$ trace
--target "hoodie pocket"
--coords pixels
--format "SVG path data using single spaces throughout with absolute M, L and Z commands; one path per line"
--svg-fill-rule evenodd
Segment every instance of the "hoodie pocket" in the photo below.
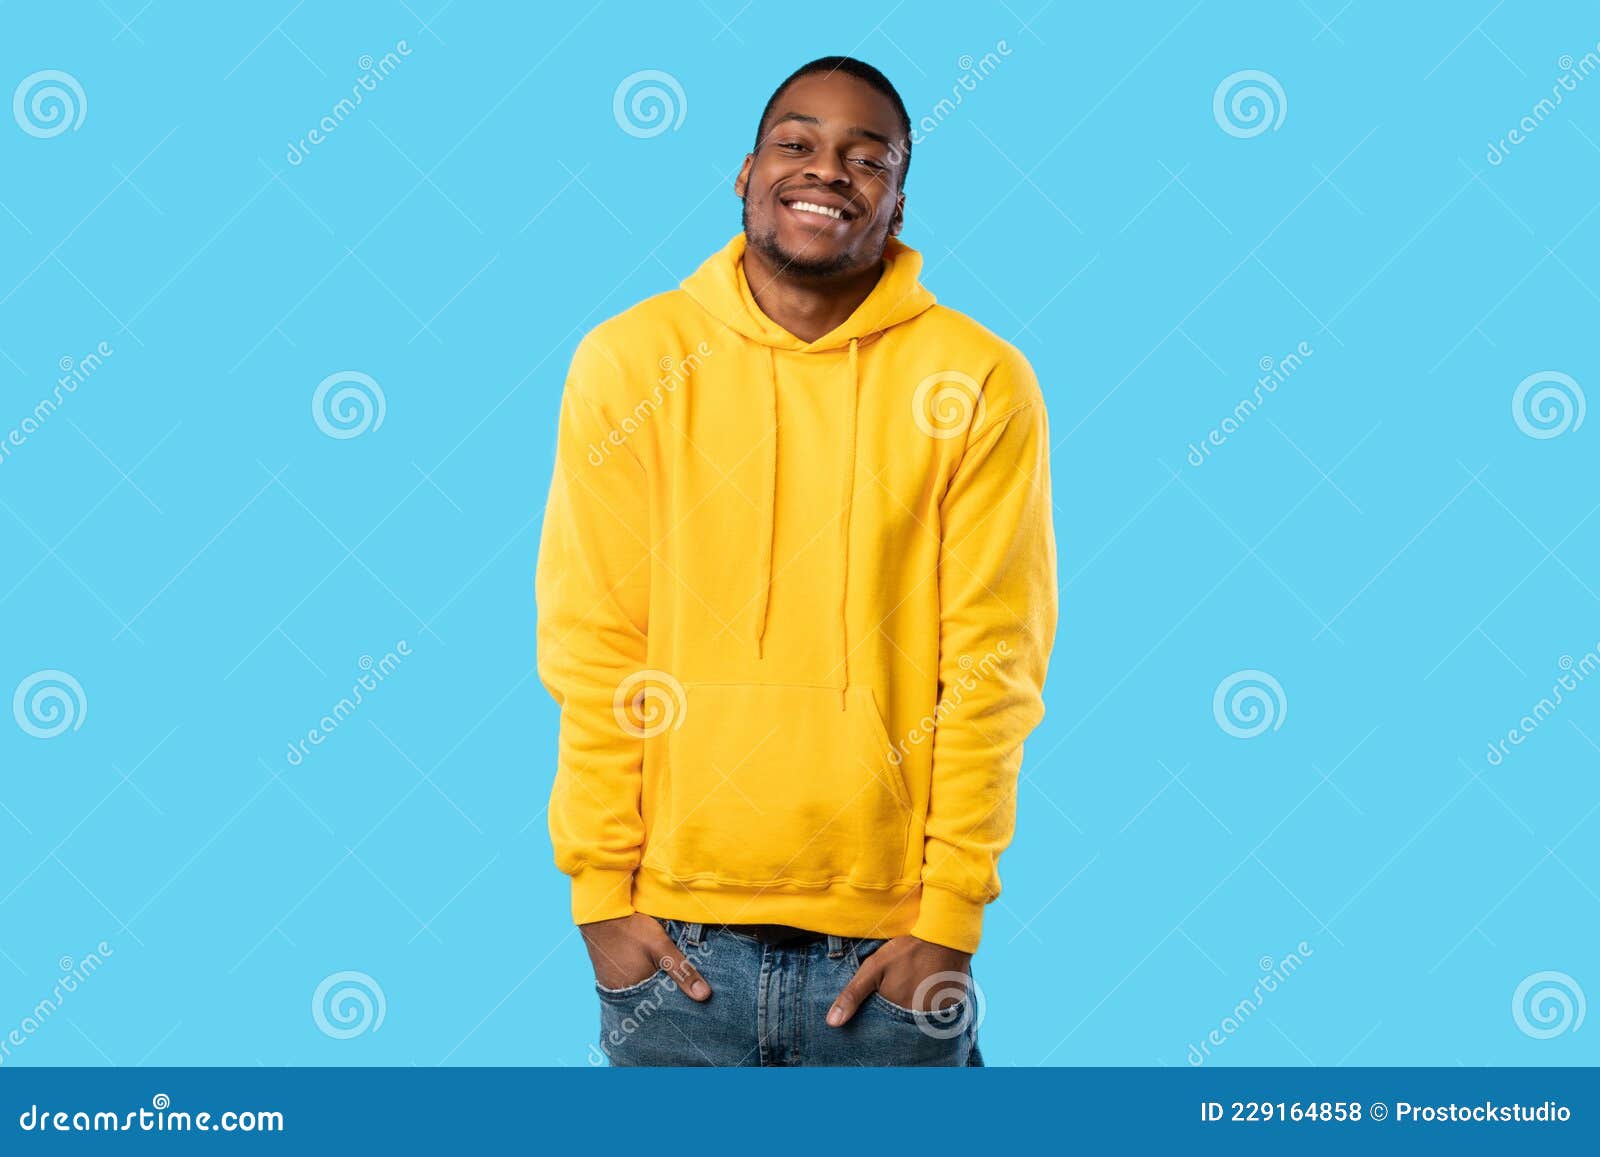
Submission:
M 903 881 L 912 808 L 899 769 L 889 762 L 890 745 L 870 687 L 849 688 L 842 708 L 839 690 L 813 686 L 730 683 L 688 683 L 682 726 L 668 733 L 666 779 L 651 826 L 643 863 L 683 881 L 702 878 L 738 885 L 795 884 L 821 886 L 839 881 L 866 887 L 887 887 Z

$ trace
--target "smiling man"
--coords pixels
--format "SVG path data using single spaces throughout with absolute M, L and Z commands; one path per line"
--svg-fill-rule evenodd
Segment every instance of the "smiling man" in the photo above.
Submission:
M 912 140 L 903 101 L 880 71 L 845 56 L 804 65 L 774 92 L 734 186 L 743 203 L 743 231 L 680 285 L 598 326 L 578 346 L 566 384 L 537 574 L 539 675 L 561 707 L 558 765 L 548 818 L 558 865 L 571 879 L 572 911 L 592 958 L 601 1011 L 601 1047 L 614 1064 L 981 1064 L 975 1036 L 982 1006 L 970 975 L 986 905 L 999 894 L 998 858 L 1012 836 L 1023 740 L 1043 716 L 1042 689 L 1058 616 L 1045 405 L 1027 361 L 1012 346 L 936 300 L 919 282 L 920 254 L 900 241 Z

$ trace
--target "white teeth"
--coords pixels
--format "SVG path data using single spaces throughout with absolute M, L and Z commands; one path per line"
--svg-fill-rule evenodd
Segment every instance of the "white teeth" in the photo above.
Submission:
M 789 203 L 790 208 L 800 211 L 814 213 L 826 216 L 836 220 L 843 220 L 843 213 L 839 209 L 803 201 L 797 201 Z

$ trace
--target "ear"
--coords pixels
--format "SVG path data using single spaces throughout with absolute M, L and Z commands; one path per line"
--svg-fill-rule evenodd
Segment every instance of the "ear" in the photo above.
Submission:
M 744 199 L 748 185 L 749 176 L 753 161 L 753 154 L 747 154 L 734 183 L 734 191 L 739 198 Z
M 896 205 L 889 224 L 888 236 L 898 236 L 903 228 L 905 196 L 901 192 L 897 197 Z

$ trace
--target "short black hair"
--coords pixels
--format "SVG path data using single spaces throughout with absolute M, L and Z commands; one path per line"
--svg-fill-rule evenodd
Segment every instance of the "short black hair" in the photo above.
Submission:
M 911 158 L 911 125 L 903 100 L 893 85 L 883 73 L 873 66 L 855 58 L 835 55 L 819 58 L 802 66 L 789 75 L 775 90 L 762 111 L 754 151 L 759 150 L 768 119 L 777 101 L 791 84 L 803 77 L 818 73 L 843 73 L 863 81 L 888 99 L 896 114 L 903 137 L 903 147 L 895 146 L 890 153 L 901 158 L 900 187 L 904 186 Z

